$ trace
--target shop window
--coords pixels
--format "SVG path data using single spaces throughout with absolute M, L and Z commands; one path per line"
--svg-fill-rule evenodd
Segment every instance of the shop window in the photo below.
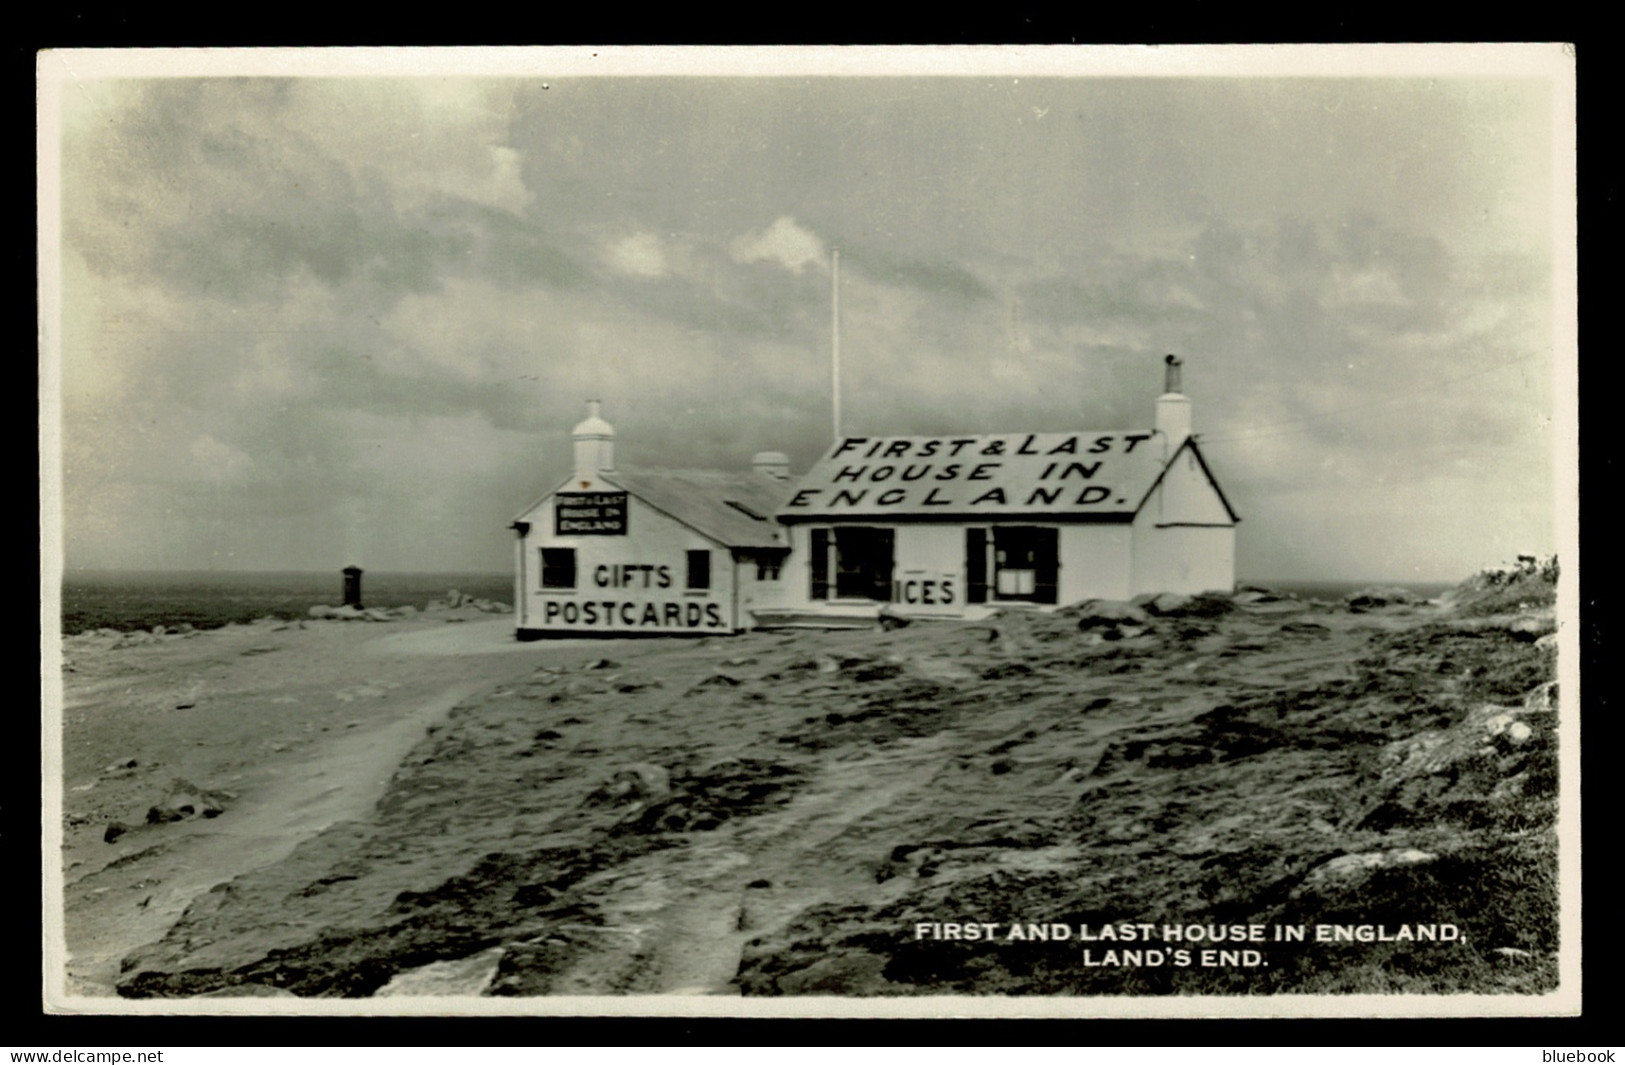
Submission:
M 993 578 L 991 582 L 992 598 L 1009 601 L 1026 601 L 1050 604 L 1058 602 L 1058 531 L 1054 527 L 994 527 L 992 531 Z
M 576 550 L 572 548 L 541 548 L 541 586 L 545 589 L 576 589 Z
M 711 584 L 711 554 L 709 550 L 689 550 L 687 554 L 687 568 L 686 589 L 692 591 L 710 590 Z
M 890 601 L 894 558 L 894 531 L 890 529 L 866 527 L 841 527 L 834 529 L 812 529 L 811 572 L 811 596 L 815 599 L 866 599 Z

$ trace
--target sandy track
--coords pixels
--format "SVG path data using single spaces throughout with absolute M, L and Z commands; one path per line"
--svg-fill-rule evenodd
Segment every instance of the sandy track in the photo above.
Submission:
M 70 992 L 86 995 L 110 994 L 120 958 L 137 946 L 159 938 L 194 899 L 236 876 L 284 860 L 297 846 L 339 823 L 365 817 L 383 793 L 400 759 L 458 702 L 527 673 L 580 641 L 520 643 L 513 639 L 510 619 L 476 615 L 460 623 L 431 620 L 378 624 L 344 622 L 235 626 L 144 646 L 104 650 L 70 641 L 63 708 L 65 938 Z M 237 796 L 219 817 L 159 825 L 143 825 L 146 808 L 162 802 L 175 778 Z M 103 842 L 104 828 L 114 820 L 137 826 L 112 843 Z M 133 759 L 131 770 L 111 771 L 106 767 Z

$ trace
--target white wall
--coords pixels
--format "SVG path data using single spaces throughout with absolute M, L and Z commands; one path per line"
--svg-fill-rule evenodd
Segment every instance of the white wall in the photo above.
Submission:
M 965 549 L 967 524 L 898 524 L 895 528 L 894 607 L 898 612 L 919 616 L 961 616 L 968 608 Z M 1128 598 L 1131 584 L 1131 529 L 1127 523 L 1060 524 L 1058 539 L 1061 561 L 1058 603 L 1065 604 L 1091 598 Z M 783 604 L 786 608 L 839 615 L 874 612 L 881 604 L 864 601 L 818 601 L 810 599 L 810 529 L 819 526 L 798 524 L 790 527 L 791 552 L 783 571 Z M 990 596 L 989 607 L 1000 603 Z
M 1125 599 L 1130 597 L 1131 575 L 1131 529 L 1127 523 L 1063 524 L 1060 531 L 1061 568 L 1058 603 L 1064 605 L 1088 599 Z
M 897 526 L 895 562 L 893 572 L 893 598 L 899 611 L 922 616 L 940 615 L 959 616 L 967 604 L 967 586 L 965 578 L 965 534 L 963 525 L 913 525 Z
M 1132 595 L 1172 591 L 1184 594 L 1233 589 L 1235 582 L 1235 529 L 1232 517 L 1193 453 L 1187 449 L 1169 468 L 1133 522 Z
M 780 578 L 757 580 L 758 562 L 754 557 L 746 557 L 735 563 L 737 596 L 739 609 L 738 623 L 741 628 L 752 627 L 752 610 L 776 610 L 784 608 L 788 595 L 787 559 L 781 562 Z
M 1167 470 L 1138 517 L 1145 517 L 1148 512 L 1157 524 L 1176 523 L 1230 525 L 1232 521 L 1230 514 L 1202 468 L 1194 452 L 1186 450 Z
M 554 498 L 552 494 L 520 520 L 532 523 L 523 541 L 523 582 L 515 625 L 519 630 L 577 634 L 596 632 L 706 635 L 733 631 L 737 625 L 733 611 L 735 567 L 729 551 L 629 495 L 626 535 L 555 535 Z M 576 549 L 577 585 L 575 589 L 542 589 L 540 547 Z M 711 588 L 702 592 L 686 591 L 687 550 L 709 550 L 711 557 Z M 563 490 L 619 492 L 614 486 L 599 482 L 585 489 L 574 479 Z M 650 566 L 649 571 L 623 572 L 621 565 Z
M 1235 530 L 1233 526 L 1194 527 L 1190 526 L 1156 527 L 1148 508 L 1134 524 L 1133 577 L 1131 595 L 1164 592 L 1191 594 L 1206 591 L 1230 591 L 1235 586 Z

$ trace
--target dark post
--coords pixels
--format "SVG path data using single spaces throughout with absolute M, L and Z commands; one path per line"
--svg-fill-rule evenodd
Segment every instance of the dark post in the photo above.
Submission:
M 352 565 L 343 568 L 344 582 L 344 606 L 362 609 L 361 596 L 361 579 L 363 572 L 362 568 Z

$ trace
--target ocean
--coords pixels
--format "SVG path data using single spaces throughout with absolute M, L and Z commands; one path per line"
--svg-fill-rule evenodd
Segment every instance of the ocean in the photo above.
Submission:
M 153 571 L 71 571 L 64 576 L 61 601 L 63 635 L 101 628 L 131 631 L 188 623 L 198 628 L 215 628 L 267 616 L 288 619 L 306 617 L 310 606 L 343 604 L 343 576 L 335 572 L 175 572 Z M 395 573 L 367 571 L 362 578 L 363 606 L 392 607 L 411 605 L 421 607 L 455 589 L 467 595 L 512 604 L 513 580 L 512 574 L 469 573 Z
M 343 597 L 343 580 L 340 572 L 228 572 L 76 571 L 65 574 L 61 602 L 63 635 L 101 628 L 131 631 L 188 623 L 199 628 L 213 628 L 267 616 L 289 619 L 306 617 L 310 605 L 340 605 Z M 364 605 L 386 607 L 413 605 L 421 607 L 455 589 L 468 595 L 512 604 L 511 574 L 471 573 L 393 573 L 369 571 L 363 575 L 362 596 Z M 1293 594 L 1303 599 L 1339 600 L 1351 592 L 1374 584 L 1399 585 L 1426 599 L 1453 587 L 1452 583 L 1372 582 L 1243 581 Z

